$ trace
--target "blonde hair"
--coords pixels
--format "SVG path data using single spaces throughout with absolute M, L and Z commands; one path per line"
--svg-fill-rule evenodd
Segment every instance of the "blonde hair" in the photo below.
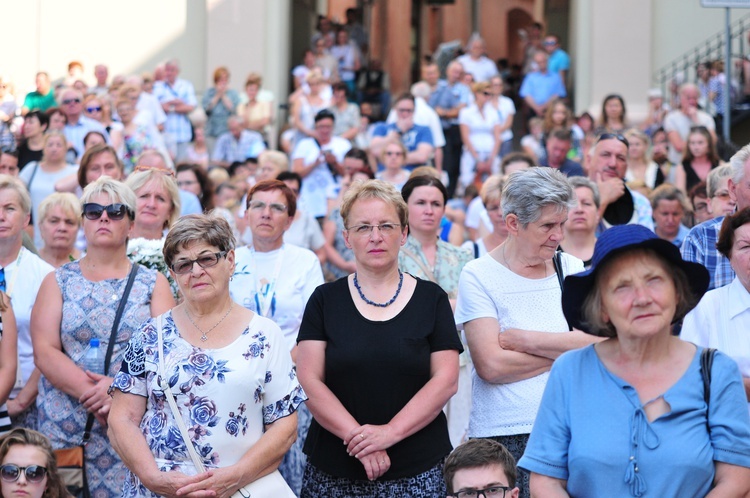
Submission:
M 264 150 L 258 157 L 257 161 L 259 166 L 260 166 L 267 161 L 273 164 L 277 168 L 278 172 L 287 171 L 289 170 L 289 161 L 287 155 L 282 152 L 273 150 Z
M 169 217 L 165 222 L 165 228 L 171 227 L 177 220 L 180 216 L 180 211 L 181 207 L 179 193 L 179 189 L 173 177 L 164 173 L 162 170 L 150 170 L 133 172 L 127 179 L 125 183 L 135 193 L 146 185 L 153 181 L 158 185 L 164 188 L 171 200 L 171 208 Z
M 122 203 L 127 206 L 131 214 L 134 214 L 136 209 L 136 196 L 133 190 L 127 185 L 106 175 L 99 178 L 93 182 L 87 185 L 83 192 L 81 199 L 81 205 L 91 202 L 92 197 L 102 194 L 108 196 L 111 202 L 116 203 Z
M 26 215 L 30 214 L 31 210 L 31 199 L 25 184 L 19 179 L 10 175 L 0 174 L 0 190 L 6 189 L 15 191 L 18 197 L 19 203 L 21 208 Z
M 401 194 L 392 184 L 381 180 L 369 180 L 365 181 L 357 181 L 353 182 L 345 194 L 341 205 L 340 212 L 346 228 L 348 229 L 348 218 L 355 203 L 360 200 L 377 199 L 394 208 L 398 216 L 402 229 L 408 226 L 408 207 Z
M 68 214 L 72 214 L 72 217 L 80 227 L 80 214 L 82 210 L 82 206 L 77 196 L 71 193 L 63 192 L 56 192 L 46 197 L 40 204 L 38 209 L 39 213 L 39 223 L 45 220 L 48 215 L 50 210 L 55 207 L 59 207 Z

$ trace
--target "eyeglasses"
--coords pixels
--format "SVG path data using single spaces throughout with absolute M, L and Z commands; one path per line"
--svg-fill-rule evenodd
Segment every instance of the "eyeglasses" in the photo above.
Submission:
M 484 96 L 492 96 L 494 95 L 490 92 L 484 91 L 486 92 L 482 92 Z
M 116 203 L 105 206 L 95 203 L 85 203 L 82 210 L 83 216 L 90 220 L 97 220 L 101 218 L 102 214 L 106 211 L 108 218 L 114 221 L 121 220 L 128 214 L 132 220 L 134 218 L 134 214 L 130 208 L 126 205 L 121 203 Z
M 287 208 L 284 204 L 278 203 L 271 203 L 269 204 L 263 201 L 250 201 L 248 204 L 248 209 L 259 212 L 265 211 L 266 207 L 270 207 L 271 211 L 277 214 L 282 214 L 287 212 Z
M 202 269 L 210 268 L 216 266 L 221 258 L 225 257 L 227 253 L 226 251 L 220 251 L 220 252 L 204 254 L 193 260 L 181 260 L 174 263 L 170 267 L 175 274 L 185 274 L 192 271 L 193 266 L 196 262 Z
M 97 106 L 95 107 L 88 107 L 87 106 L 86 111 L 90 113 L 103 111 L 101 106 Z
M 623 135 L 616 133 L 603 133 L 598 136 L 596 142 L 597 144 L 602 141 L 606 140 L 615 139 L 619 141 L 629 148 L 629 143 L 627 139 Z
M 414 109 L 412 108 L 396 108 L 397 112 L 409 114 L 414 112 Z
M 33 483 L 38 483 L 44 480 L 48 470 L 43 466 L 35 465 L 24 467 L 20 467 L 13 464 L 6 464 L 1 466 L 0 467 L 0 477 L 3 481 L 10 482 L 14 482 L 18 480 L 22 471 L 24 472 L 27 481 Z
M 402 156 L 403 154 L 403 152 L 399 151 L 388 151 L 384 153 L 386 154 L 385 155 L 389 157 L 394 156 Z
M 185 180 L 181 181 L 177 181 L 177 186 L 180 188 L 190 186 L 198 183 L 197 181 L 191 180 Z
M 728 191 L 726 190 L 722 190 L 715 193 L 714 192 L 713 198 L 718 198 L 724 201 L 728 200 L 730 199 L 730 195 Z
M 704 202 L 694 203 L 694 210 L 696 213 L 699 212 L 703 212 L 707 211 L 708 207 L 708 204 Z
M 507 491 L 513 489 L 507 486 L 490 486 L 492 487 L 478 490 L 461 490 L 454 494 L 449 496 L 453 498 L 479 498 L 480 496 L 484 498 L 504 498 Z
M 62 100 L 62 104 L 66 105 L 77 104 L 81 103 L 81 99 L 77 98 L 72 98 L 74 99 L 66 99 Z
M 378 227 L 378 229 L 382 235 L 389 235 L 395 233 L 401 225 L 393 223 L 385 223 L 378 225 L 368 225 L 370 224 L 355 225 L 347 228 L 347 230 L 356 234 L 357 235 L 367 235 L 372 234 L 374 229 Z
M 553 46 L 557 44 L 557 42 L 556 41 L 548 40 L 543 42 L 543 45 L 548 46 Z

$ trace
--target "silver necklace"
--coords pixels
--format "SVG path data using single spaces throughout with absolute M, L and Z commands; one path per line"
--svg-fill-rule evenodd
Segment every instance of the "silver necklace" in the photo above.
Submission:
M 227 318 L 231 311 L 234 303 L 232 302 L 229 308 L 224 316 L 215 324 L 211 328 L 204 332 L 196 323 L 193 319 L 192 319 L 186 305 L 185 309 L 185 313 L 189 320 L 197 330 L 201 332 L 201 336 L 200 338 L 203 342 L 207 341 L 207 334 L 213 330 Z

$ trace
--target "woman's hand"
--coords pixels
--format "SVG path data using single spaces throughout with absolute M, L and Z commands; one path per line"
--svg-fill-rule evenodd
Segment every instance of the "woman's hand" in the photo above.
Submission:
M 183 497 L 185 496 L 193 498 L 205 497 L 228 498 L 238 490 L 242 486 L 237 477 L 234 473 L 232 467 L 212 469 L 204 474 L 201 474 L 207 476 L 201 480 L 187 483 L 176 491 L 176 496 Z
M 159 472 L 157 476 L 158 480 L 144 483 L 148 489 L 159 495 L 171 498 L 180 496 L 193 498 L 202 497 L 216 497 L 215 492 L 202 490 L 191 493 L 189 492 L 182 492 L 185 488 L 191 485 L 199 485 L 205 482 L 213 476 L 214 470 L 210 470 L 194 476 L 188 476 L 179 471 Z
M 391 464 L 389 456 L 385 450 L 381 450 L 362 457 L 358 457 L 358 458 L 364 467 L 369 480 L 373 480 L 377 479 L 387 472 Z
M 354 429 L 348 434 L 344 440 L 344 444 L 346 444 L 348 454 L 359 459 L 378 451 L 384 450 L 396 443 L 391 425 L 371 425 L 367 424 Z
M 110 377 L 92 372 L 86 371 L 86 375 L 91 379 L 94 384 L 90 389 L 86 390 L 79 400 L 87 411 L 96 415 L 103 415 L 106 421 L 106 414 L 108 414 L 111 403 L 111 397 L 106 393 L 114 380 Z

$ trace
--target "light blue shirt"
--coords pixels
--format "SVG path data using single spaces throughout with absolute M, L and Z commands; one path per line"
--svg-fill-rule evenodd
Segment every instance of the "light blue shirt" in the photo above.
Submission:
M 707 428 L 707 412 L 700 369 L 700 348 L 686 371 L 662 396 L 671 410 L 649 423 L 637 392 L 633 387 L 607 370 L 592 346 L 562 354 L 554 363 L 526 450 L 518 465 L 532 472 L 567 481 L 567 490 L 570 496 L 580 498 L 608 496 L 619 497 L 635 496 L 658 497 L 705 497 L 711 488 L 715 473 L 715 461 L 750 467 L 750 421 L 742 380 L 736 364 L 725 354 L 716 352 L 711 373 L 709 432 Z
M 565 87 L 558 73 L 550 71 L 543 73 L 536 71 L 526 75 L 521 86 L 519 94 L 523 98 L 530 96 L 536 104 L 541 105 L 546 104 L 553 96 L 561 97 L 565 97 L 567 94 Z
M 203 210 L 198 197 L 194 194 L 180 189 L 179 193 L 181 205 L 181 210 L 180 215 L 182 216 L 190 214 L 202 214 Z

